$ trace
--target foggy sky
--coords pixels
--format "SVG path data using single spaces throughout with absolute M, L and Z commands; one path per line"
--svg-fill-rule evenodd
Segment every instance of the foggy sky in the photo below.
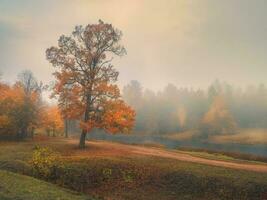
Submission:
M 145 88 L 160 89 L 169 83 L 179 86 L 196 87 L 206 87 L 217 78 L 233 84 L 240 85 L 267 83 L 267 11 L 267 1 L 262 0 L 154 0 L 32 0 L 0 0 L 0 70 L 3 74 L 3 80 L 11 82 L 15 80 L 18 72 L 24 69 L 31 69 L 38 79 L 47 83 L 53 80 L 52 74 L 53 68 L 45 58 L 45 50 L 52 45 L 56 45 L 60 34 L 70 34 L 75 25 L 85 25 L 89 23 L 96 23 L 100 19 L 113 25 L 123 31 L 123 43 L 127 50 L 127 55 L 121 58 L 115 59 L 115 64 L 120 72 L 119 82 L 121 86 L 134 79 L 139 80 Z

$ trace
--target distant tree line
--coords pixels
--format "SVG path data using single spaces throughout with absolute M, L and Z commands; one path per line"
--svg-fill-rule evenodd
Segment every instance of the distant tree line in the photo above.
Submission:
M 241 129 L 252 128 L 267 128 L 267 88 L 262 84 L 256 85 L 251 85 L 245 88 L 241 88 L 235 87 L 225 82 L 215 81 L 206 89 L 179 88 L 172 84 L 168 84 L 162 91 L 155 92 L 148 89 L 144 89 L 138 81 L 134 80 L 125 86 L 122 91 L 122 97 L 124 101 L 136 110 L 136 121 L 133 132 L 143 134 L 156 134 L 163 135 L 193 130 L 200 134 L 201 137 L 208 137 L 209 135 L 224 134 L 231 134 L 236 132 Z M 31 138 L 38 133 L 45 134 L 48 136 L 64 135 L 67 136 L 77 134 L 80 130 L 80 125 L 78 120 L 69 118 L 56 106 L 47 104 L 42 98 L 42 93 L 47 87 L 37 80 L 31 72 L 27 70 L 19 73 L 17 80 L 14 84 L 8 84 L 0 80 L 0 139 L 4 138 L 22 140 L 27 138 Z
M 143 88 L 139 82 L 134 80 L 123 88 L 123 99 L 136 110 L 136 123 L 134 131 L 142 133 L 166 134 L 190 130 L 196 130 L 204 136 L 212 134 L 230 134 L 235 132 L 240 128 L 267 128 L 267 89 L 262 83 L 258 86 L 249 86 L 244 89 L 235 87 L 225 82 L 221 82 L 217 80 L 212 83 L 207 90 L 202 89 L 178 88 L 174 84 L 169 84 L 161 91 L 156 92 Z

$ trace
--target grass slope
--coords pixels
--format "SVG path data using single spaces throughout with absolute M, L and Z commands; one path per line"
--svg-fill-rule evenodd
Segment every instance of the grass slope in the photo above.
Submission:
M 80 195 L 69 190 L 62 189 L 52 184 L 41 181 L 30 177 L 9 172 L 0 169 L 0 199 L 3 200 L 90 200 L 90 198 L 84 195 Z
M 124 150 L 120 145 L 115 143 L 91 142 L 85 150 L 79 150 L 75 141 L 60 139 L 50 139 L 52 140 L 22 142 L 20 143 L 0 143 L 0 169 L 18 173 L 31 175 L 31 169 L 28 163 L 33 151 L 35 145 L 46 146 L 61 154 L 64 164 L 64 168 L 57 171 L 57 177 L 53 177 L 52 182 L 65 187 L 88 194 L 110 200 L 154 200 L 158 199 L 165 200 L 177 200 L 181 199 L 196 200 L 237 199 L 242 200 L 267 199 L 267 173 L 261 173 L 239 170 L 181 161 L 172 159 L 134 154 L 127 152 L 127 144 Z M 64 190 L 60 190 L 57 186 L 40 181 L 38 182 L 46 184 L 42 189 L 38 189 L 36 181 L 39 180 L 4 172 L 10 177 L 5 179 L 0 176 L 0 199 L 6 200 L 32 200 L 38 199 L 42 200 L 51 199 L 65 199 L 60 196 L 45 199 L 45 195 L 53 195 L 53 191 L 61 191 L 69 193 L 69 191 Z M 206 157 L 210 159 L 231 160 L 231 159 L 217 155 L 208 155 L 194 152 L 195 156 Z M 12 186 L 16 189 L 16 195 L 8 192 L 12 187 L 4 184 L 10 184 L 17 180 L 25 181 L 27 182 Z M 32 194 L 26 191 L 32 188 L 37 191 Z M 41 195 L 43 199 L 38 196 L 27 196 L 23 199 L 23 195 Z M 84 199 L 84 197 L 76 195 L 76 199 Z M 18 180 L 17 176 L 24 177 Z M 7 188 L 4 192 L 2 188 Z M 76 200 L 73 196 L 71 199 Z
M 97 194 L 109 199 L 122 199 L 133 200 L 138 199 L 153 200 L 157 199 L 168 200 L 197 200 L 222 199 L 226 200 L 231 199 L 250 200 L 262 199 L 267 191 L 267 174 L 258 173 L 210 166 L 201 164 L 187 162 L 183 162 L 171 159 L 152 157 L 134 156 L 126 158 L 111 158 L 99 157 L 84 159 L 79 159 L 69 160 L 67 164 L 70 173 L 75 172 L 76 176 L 86 178 L 82 180 L 77 180 L 76 185 L 82 184 L 83 188 L 87 188 L 86 192 L 90 194 Z M 62 176 L 62 181 L 67 182 L 69 178 Z

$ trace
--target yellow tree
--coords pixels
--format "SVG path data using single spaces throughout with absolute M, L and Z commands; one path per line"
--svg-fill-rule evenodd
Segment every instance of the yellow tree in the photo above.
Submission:
M 202 120 L 202 127 L 203 131 L 206 135 L 204 136 L 208 136 L 210 134 L 229 134 L 235 132 L 237 128 L 237 126 L 233 117 L 228 109 L 223 97 L 221 96 L 215 96 L 209 110 L 208 111 L 204 116 Z
M 114 84 L 117 80 L 118 72 L 111 63 L 114 55 L 121 56 L 126 53 L 125 49 L 120 43 L 122 33 L 111 25 L 99 20 L 98 24 L 90 24 L 86 26 L 76 26 L 71 36 L 62 35 L 58 41 L 58 46 L 49 48 L 46 52 L 47 58 L 53 65 L 56 69 L 55 75 L 56 79 L 56 83 L 54 89 L 54 94 L 59 98 L 59 105 L 64 115 L 81 121 L 80 125 L 82 130 L 79 146 L 84 149 L 86 134 L 94 128 L 101 128 L 111 133 L 124 132 L 128 132 L 132 129 L 134 122 L 135 112 L 121 100 L 119 88 Z
M 42 118 L 42 127 L 47 131 L 47 135 L 50 136 L 50 132 L 52 131 L 52 135 L 55 136 L 57 135 L 55 134 L 61 134 L 63 131 L 63 119 L 61 115 L 60 111 L 57 106 L 51 106 L 43 109 Z

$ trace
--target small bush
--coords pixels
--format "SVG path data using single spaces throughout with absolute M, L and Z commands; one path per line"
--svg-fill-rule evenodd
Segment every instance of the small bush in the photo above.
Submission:
M 33 153 L 32 159 L 30 163 L 31 163 L 32 167 L 33 167 L 34 175 L 45 179 L 47 180 L 51 180 L 56 179 L 58 175 L 57 176 L 58 167 L 59 169 L 62 165 L 62 163 L 60 159 L 60 155 L 49 148 L 45 147 L 36 147 Z
M 112 169 L 110 168 L 104 168 L 102 171 L 102 173 L 104 177 L 104 179 L 110 179 L 112 175 Z
M 129 170 L 124 170 L 126 171 L 121 171 L 123 180 L 125 181 L 123 182 L 129 183 L 133 182 L 135 177 L 135 175 L 133 171 Z

